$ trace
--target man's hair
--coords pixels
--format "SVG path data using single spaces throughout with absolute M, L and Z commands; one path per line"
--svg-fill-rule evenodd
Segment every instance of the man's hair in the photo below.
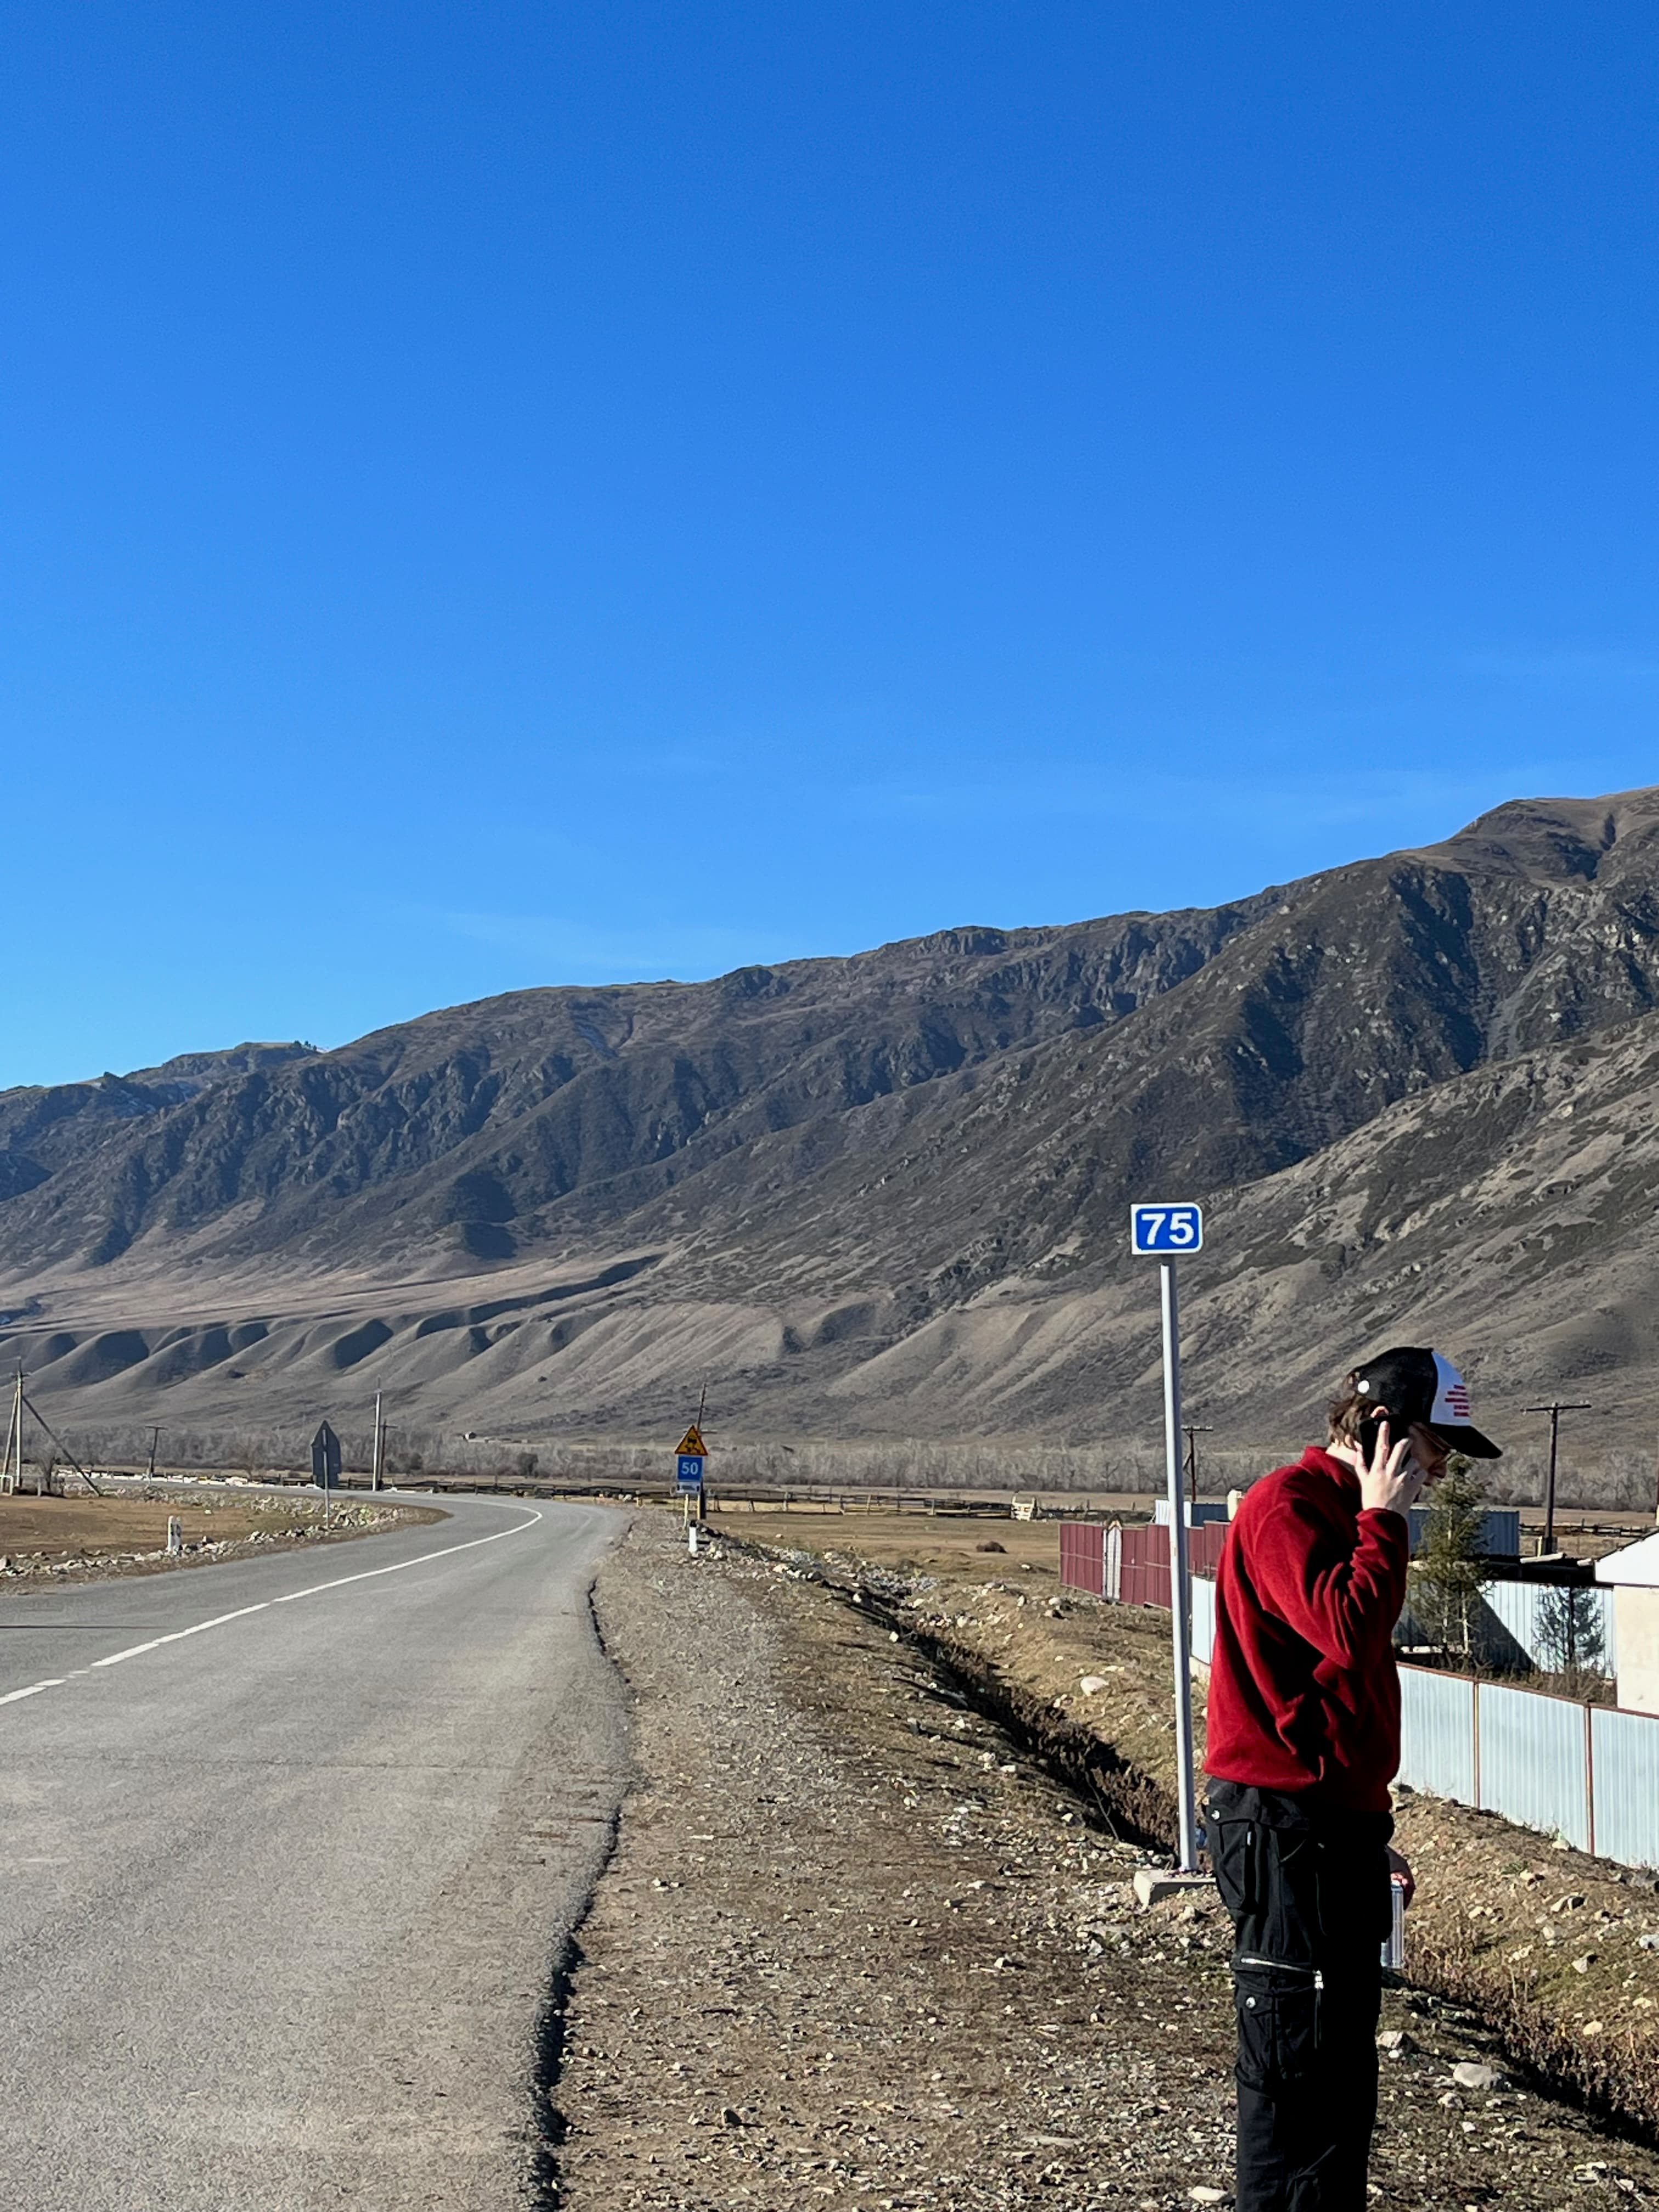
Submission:
M 1358 1392 L 1357 1370 L 1349 1373 L 1337 1395 L 1328 1402 L 1328 1417 L 1331 1440 L 1352 1443 L 1358 1440 L 1362 1420 L 1376 1415 L 1376 1407 L 1373 1399 Z
M 1328 1419 L 1331 1442 L 1358 1443 L 1362 1421 L 1378 1417 L 1380 1409 L 1386 1418 L 1387 1408 L 1380 1408 L 1376 1397 L 1358 1391 L 1357 1370 L 1349 1373 L 1337 1395 L 1328 1402 Z

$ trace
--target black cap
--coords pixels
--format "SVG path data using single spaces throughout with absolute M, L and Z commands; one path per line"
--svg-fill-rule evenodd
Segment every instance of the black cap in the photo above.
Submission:
M 1355 1369 L 1355 1389 L 1388 1414 L 1397 1436 L 1415 1423 L 1429 1427 L 1451 1448 L 1474 1458 L 1490 1459 L 1501 1456 L 1501 1449 L 1470 1423 L 1468 1389 L 1459 1371 L 1442 1355 L 1426 1347 L 1395 1347 Z

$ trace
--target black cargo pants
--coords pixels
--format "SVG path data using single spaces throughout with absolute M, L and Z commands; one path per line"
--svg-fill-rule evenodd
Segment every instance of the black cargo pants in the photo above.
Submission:
M 1217 1781 L 1211 1785 L 1206 1810 L 1210 1854 L 1222 1900 L 1234 1920 L 1237 1939 L 1233 1963 L 1238 2033 L 1237 2212 L 1361 2212 L 1366 2203 L 1366 2170 L 1377 2104 L 1376 2030 L 1380 2009 L 1381 1949 L 1389 1926 L 1389 1815 L 1321 1813 L 1294 1796 Z

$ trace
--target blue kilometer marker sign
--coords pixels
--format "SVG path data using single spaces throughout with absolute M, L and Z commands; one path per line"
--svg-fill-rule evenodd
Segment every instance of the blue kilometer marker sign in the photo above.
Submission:
M 705 1459 L 697 1455 L 683 1454 L 678 1455 L 677 1464 L 678 1488 L 682 1491 L 696 1491 L 703 1486 Z
M 1184 1875 L 1196 1872 L 1198 1835 L 1196 1800 L 1192 1781 L 1193 1755 L 1190 1632 L 1191 1615 L 1190 1577 L 1182 1451 L 1182 1424 L 1177 1279 L 1179 1257 L 1200 1251 L 1203 1241 L 1202 1210 L 1194 1204 L 1142 1203 L 1130 1207 L 1132 1253 L 1159 1258 L 1167 1488 L 1170 1515 L 1170 1566 L 1174 1601 L 1170 1608 L 1173 1672 L 1176 1692 L 1175 1747 L 1178 1794 L 1178 1868 Z
M 1139 1204 L 1131 1206 L 1132 1251 L 1135 1255 L 1181 1256 L 1200 1250 L 1203 1240 L 1201 1208 L 1193 1204 Z

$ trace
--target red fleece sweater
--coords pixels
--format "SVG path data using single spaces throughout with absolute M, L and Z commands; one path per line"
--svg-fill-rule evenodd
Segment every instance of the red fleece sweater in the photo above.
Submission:
M 1409 1545 L 1407 1521 L 1395 1513 L 1360 1510 L 1358 1475 L 1324 1450 L 1310 1449 L 1298 1464 L 1273 1472 L 1248 1490 L 1225 1545 L 1218 1571 L 1217 1619 L 1208 1704 L 1207 1770 L 1211 1776 L 1275 1791 L 1304 1793 L 1332 1809 L 1384 1813 L 1400 1758 L 1400 1690 L 1390 1634 L 1404 1603 Z

